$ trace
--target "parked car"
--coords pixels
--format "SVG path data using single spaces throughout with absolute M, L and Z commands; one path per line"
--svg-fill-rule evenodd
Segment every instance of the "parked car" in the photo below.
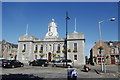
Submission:
M 67 61 L 67 67 L 73 67 L 74 65 L 72 60 L 61 60 L 57 61 L 54 60 L 52 63 L 52 66 L 55 67 L 66 67 L 66 61 Z
M 17 67 L 23 67 L 24 65 L 24 64 L 17 60 L 4 60 L 2 64 L 2 66 L 3 68 L 8 67 L 14 68 Z
M 47 59 L 36 59 L 38 60 L 34 60 L 29 63 L 29 65 L 34 66 L 48 66 L 49 64 Z
M 0 67 L 2 67 L 2 64 L 5 59 L 0 59 Z

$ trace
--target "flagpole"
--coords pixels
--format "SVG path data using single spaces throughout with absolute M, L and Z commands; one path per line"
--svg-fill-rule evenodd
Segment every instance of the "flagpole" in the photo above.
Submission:
M 26 30 L 26 35 L 28 35 L 28 25 L 27 23 Z

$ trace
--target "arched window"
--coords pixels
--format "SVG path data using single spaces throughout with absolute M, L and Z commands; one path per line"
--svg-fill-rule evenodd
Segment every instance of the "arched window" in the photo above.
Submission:
M 58 44 L 58 50 L 60 50 L 60 44 Z
M 33 46 L 36 47 L 34 49 L 34 53 L 37 53 L 38 51 L 38 46 L 37 45 Z
M 50 43 L 49 48 L 51 52 L 52 49 L 52 45 Z
M 26 50 L 26 44 L 23 44 L 23 48 L 22 52 L 25 52 Z
M 26 50 L 26 44 L 24 44 L 23 49 Z
M 43 45 L 41 45 L 41 49 L 43 52 Z
M 35 47 L 36 52 L 38 49 L 37 44 Z

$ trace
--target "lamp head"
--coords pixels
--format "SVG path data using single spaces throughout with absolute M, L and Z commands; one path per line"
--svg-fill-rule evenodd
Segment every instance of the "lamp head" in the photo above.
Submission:
M 68 17 L 66 17 L 66 20 L 70 20 L 70 18 Z
M 110 21 L 115 21 L 115 18 L 111 18 Z

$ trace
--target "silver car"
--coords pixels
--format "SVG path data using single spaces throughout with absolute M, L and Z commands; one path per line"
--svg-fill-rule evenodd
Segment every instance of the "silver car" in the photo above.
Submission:
M 54 60 L 52 64 L 53 67 L 66 67 L 66 60 L 62 60 L 56 61 Z M 73 67 L 73 65 L 74 65 L 72 60 L 67 60 L 67 67 Z

